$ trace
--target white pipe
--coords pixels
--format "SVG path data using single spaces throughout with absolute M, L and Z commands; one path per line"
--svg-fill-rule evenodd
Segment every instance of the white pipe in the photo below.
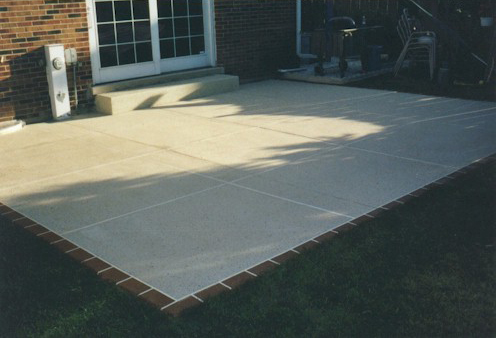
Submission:
M 297 0 L 296 3 L 296 53 L 299 58 L 317 58 L 317 55 L 311 54 L 305 54 L 301 52 L 301 11 L 302 9 L 301 0 Z
M 78 100 L 77 85 L 77 81 L 76 76 L 77 76 L 76 72 L 77 62 L 75 62 L 73 66 L 73 77 L 74 83 L 75 101 L 75 109 L 79 108 L 78 107 Z

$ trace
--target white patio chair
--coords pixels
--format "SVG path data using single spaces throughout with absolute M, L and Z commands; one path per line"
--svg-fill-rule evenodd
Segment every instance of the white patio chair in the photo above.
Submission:
M 394 68 L 394 74 L 397 75 L 405 59 L 408 58 L 413 62 L 426 62 L 429 64 L 431 81 L 433 79 L 436 62 L 436 34 L 431 31 L 417 31 L 412 18 L 408 15 L 408 10 L 405 8 L 398 22 L 397 30 L 404 46 L 398 58 Z

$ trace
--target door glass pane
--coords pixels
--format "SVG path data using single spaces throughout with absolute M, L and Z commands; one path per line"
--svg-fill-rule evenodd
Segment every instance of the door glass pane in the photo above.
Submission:
M 136 52 L 137 62 L 144 62 L 151 61 L 153 60 L 152 51 L 152 47 L 151 42 L 146 42 L 144 43 L 137 43 L 136 46 Z
M 100 47 L 99 49 L 101 68 L 105 67 L 116 66 L 117 64 L 117 58 L 116 47 L 114 46 L 110 46 L 106 47 Z
M 135 27 L 135 40 L 138 41 L 147 41 L 151 40 L 150 23 L 149 21 L 139 21 L 134 23 Z
M 178 37 L 182 37 L 187 36 L 189 35 L 188 22 L 188 18 L 180 18 L 174 20 L 174 24 L 175 36 Z
M 148 19 L 149 17 L 149 7 L 148 0 L 133 0 L 133 15 L 135 20 L 140 19 Z
M 203 10 L 203 0 L 157 0 L 158 13 L 159 17 L 159 33 L 161 53 L 161 59 L 165 58 L 185 56 L 201 54 L 205 53 Z
M 196 54 L 200 54 L 205 53 L 204 41 L 204 37 L 202 36 L 198 36 L 200 37 L 192 37 L 191 40 L 191 54 L 195 55 Z
M 171 0 L 157 0 L 158 14 L 158 18 L 172 17 L 172 4 Z
M 127 44 L 123 45 L 118 45 L 118 51 L 119 65 L 131 64 L 136 62 L 135 59 L 134 44 Z
M 190 0 L 189 3 L 189 14 L 190 16 L 197 15 L 202 15 L 203 13 L 202 4 L 202 0 Z
M 131 20 L 131 2 L 129 1 L 116 1 L 114 2 L 115 16 L 115 20 L 118 21 Z
M 120 43 L 133 42 L 133 30 L 132 23 L 130 22 L 125 22 L 127 23 L 122 23 L 116 24 L 117 38 L 117 42 Z
M 188 14 L 187 8 L 188 8 L 187 4 L 187 0 L 173 0 L 173 13 L 175 17 L 182 16 L 187 16 Z
M 203 34 L 203 17 L 199 16 L 200 17 L 191 17 L 190 20 L 190 34 L 193 35 L 199 35 Z
M 174 36 L 173 31 L 173 24 L 172 19 L 161 19 L 157 22 L 159 22 L 159 37 L 162 38 L 170 38 Z
M 153 61 L 151 43 L 149 4 L 149 0 L 96 0 L 95 4 L 97 23 L 98 41 L 100 56 L 100 64 L 101 68 Z
M 99 44 L 102 45 L 114 44 L 115 43 L 115 39 L 114 24 L 99 24 L 98 27 L 98 34 Z
M 173 39 L 169 39 L 167 40 L 161 40 L 160 43 L 160 47 L 161 57 L 162 59 L 171 58 L 175 57 L 175 48 L 174 41 Z
M 113 6 L 112 1 L 108 1 L 104 2 L 97 2 L 96 5 L 97 22 L 112 22 L 113 20 Z
M 190 55 L 190 51 L 189 38 L 179 38 L 175 40 L 176 48 L 176 55 L 177 57 Z

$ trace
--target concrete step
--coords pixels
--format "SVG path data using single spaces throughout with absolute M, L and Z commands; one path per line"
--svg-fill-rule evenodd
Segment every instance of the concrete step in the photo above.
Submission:
M 109 92 L 96 95 L 95 102 L 97 110 L 101 113 L 108 114 L 115 114 L 140 109 L 155 107 L 183 100 L 193 99 L 235 90 L 239 87 L 239 78 L 236 76 L 220 74 L 216 74 L 177 81 L 175 81 L 148 86 Z
M 21 130 L 25 125 L 26 124 L 24 121 L 18 120 L 12 120 L 10 121 L 0 122 L 0 135 L 3 135 L 16 132 Z
M 96 95 L 116 91 L 141 87 L 166 83 L 168 82 L 184 80 L 218 74 L 224 74 L 224 67 L 207 67 L 205 68 L 201 68 L 174 72 L 152 76 L 145 77 L 114 82 L 97 85 L 92 87 L 92 94 Z

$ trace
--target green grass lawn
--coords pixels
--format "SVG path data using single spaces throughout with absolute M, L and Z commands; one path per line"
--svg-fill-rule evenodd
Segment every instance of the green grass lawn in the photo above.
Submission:
M 278 268 L 236 290 L 218 296 L 178 318 L 170 318 L 125 292 L 100 280 L 91 272 L 33 236 L 2 221 L 0 225 L 0 336 L 5 337 L 239 337 L 422 337 L 430 336 L 467 337 L 496 337 L 496 250 L 495 246 L 496 166 L 493 162 L 449 184 L 430 191 L 424 195 L 287 262 Z

